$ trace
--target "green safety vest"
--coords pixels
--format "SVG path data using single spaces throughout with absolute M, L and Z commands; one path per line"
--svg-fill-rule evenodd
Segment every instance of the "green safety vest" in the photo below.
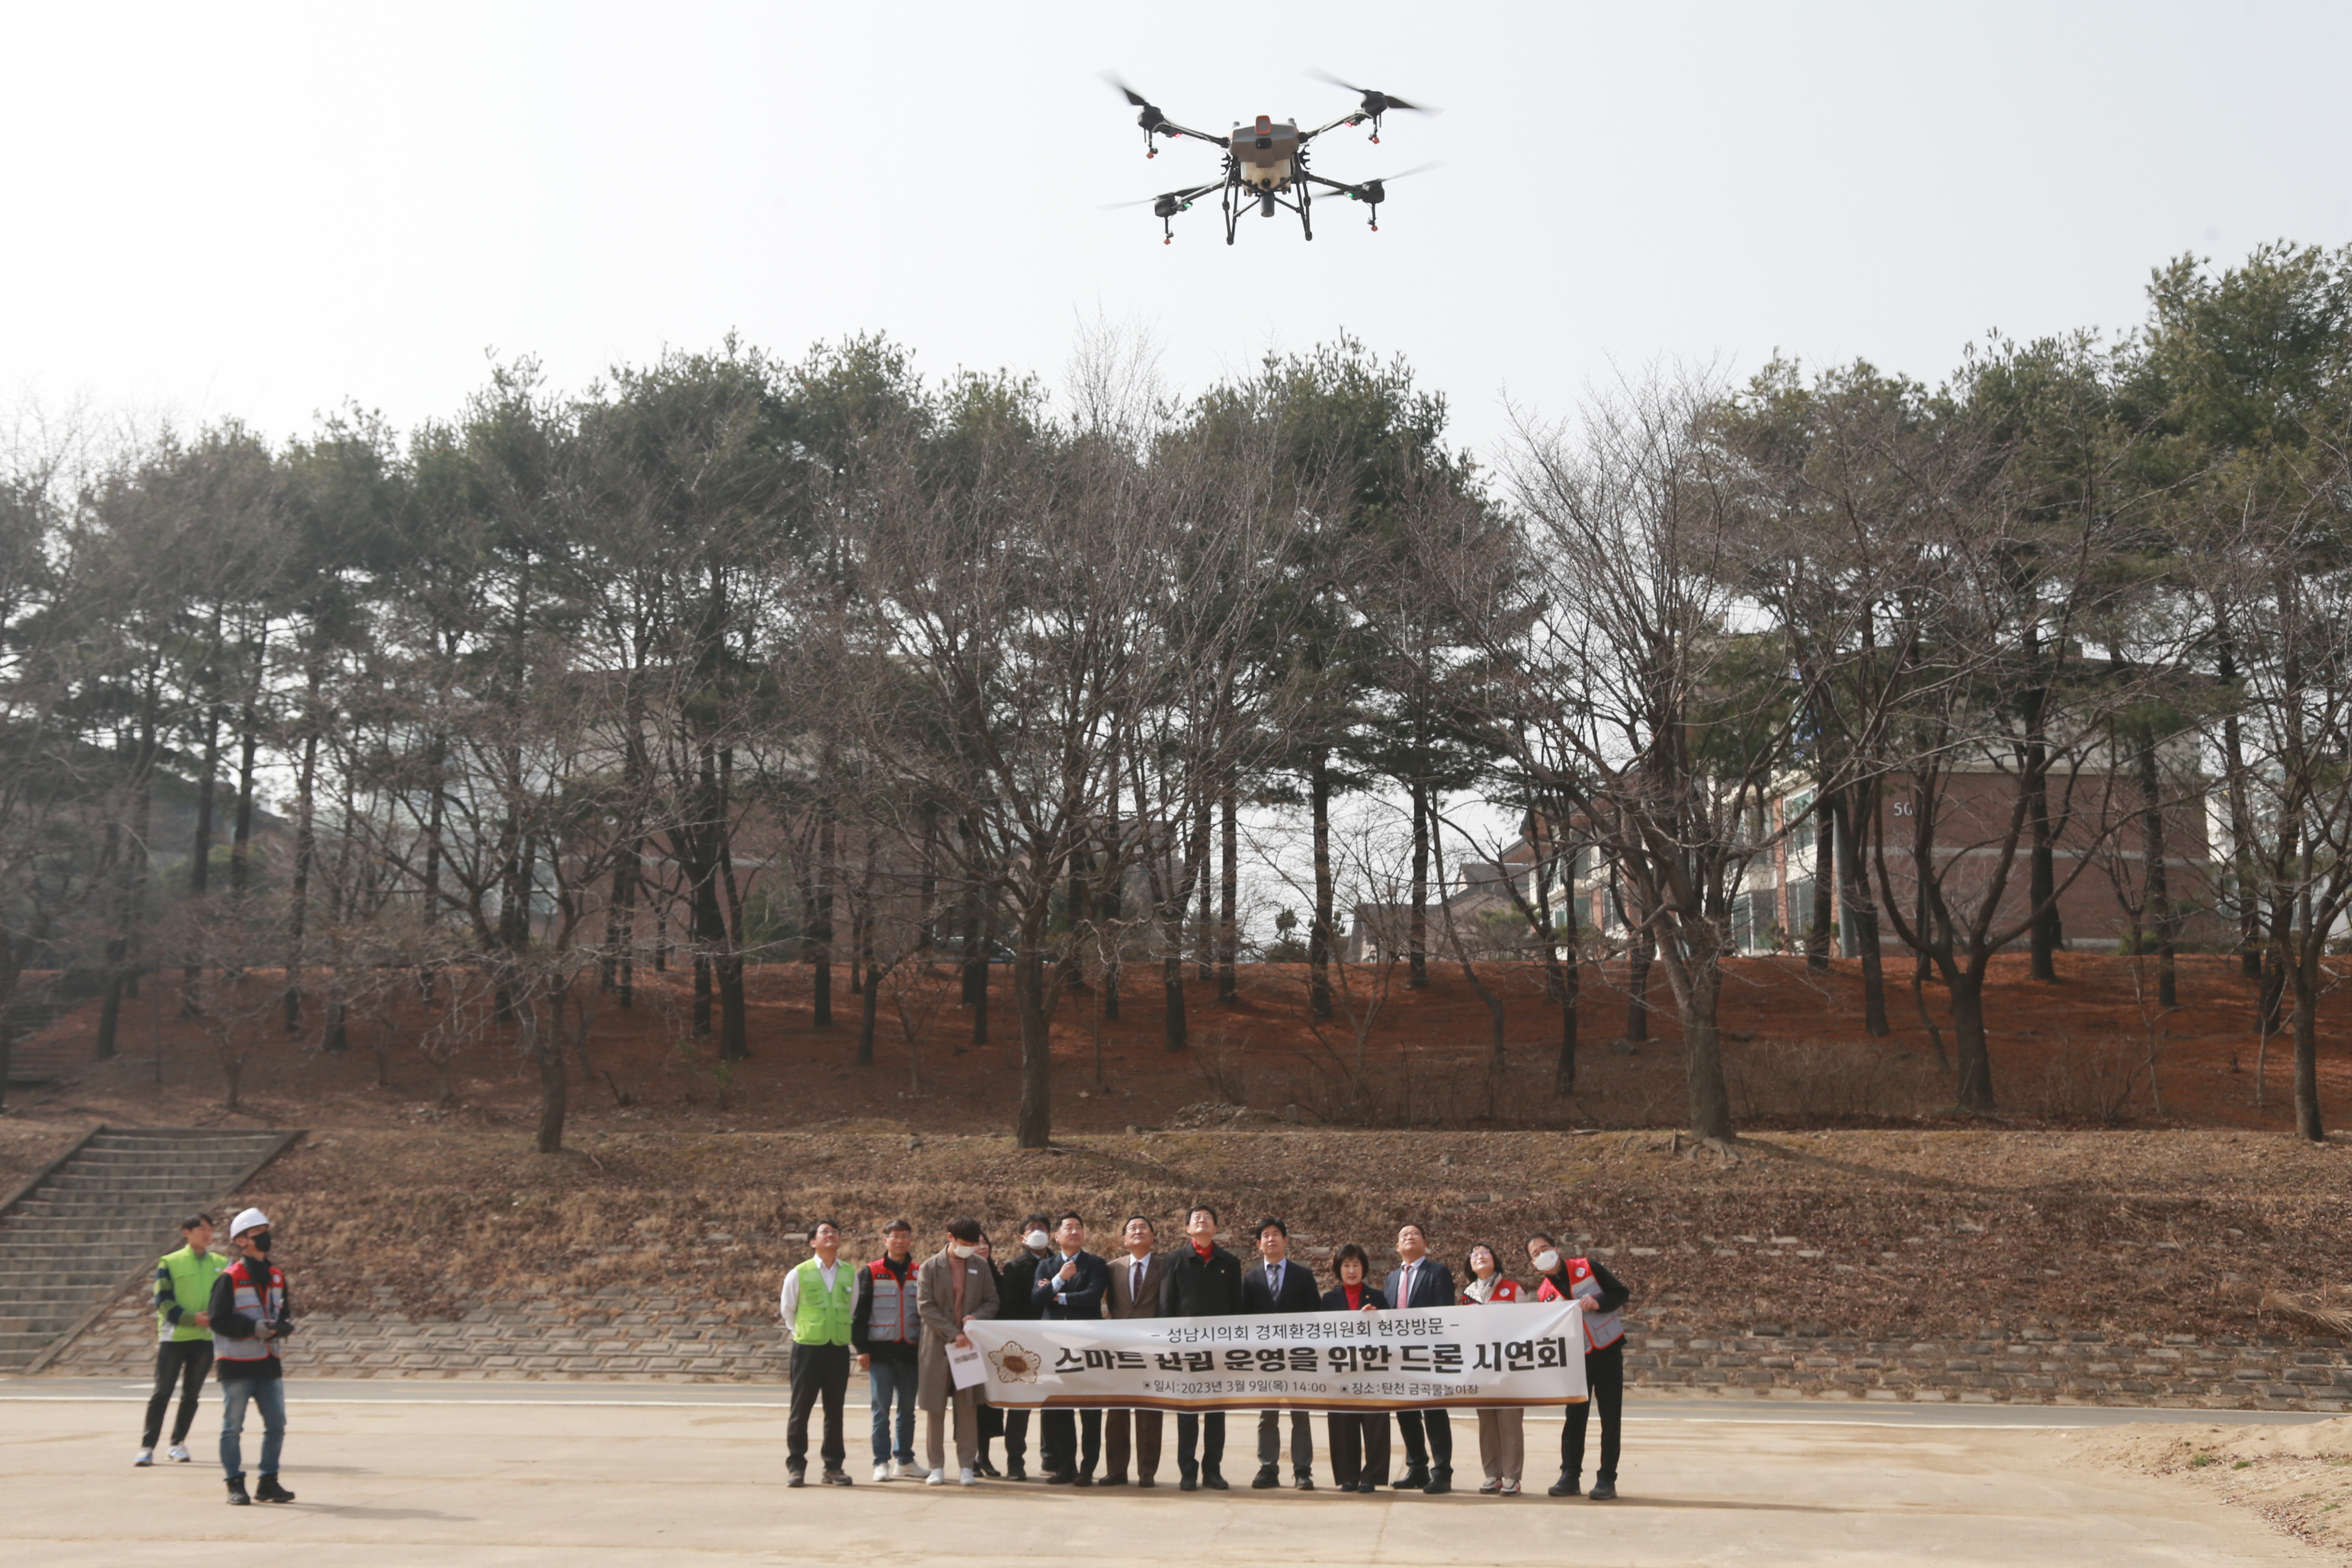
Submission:
M 849 1345 L 856 1268 L 845 1259 L 836 1264 L 835 1288 L 829 1292 L 825 1289 L 821 1265 L 813 1258 L 799 1264 L 800 1288 L 793 1332 L 795 1342 L 814 1345 Z
M 226 1266 L 226 1259 L 209 1252 L 199 1253 L 185 1246 L 159 1258 L 157 1268 L 158 1279 L 156 1317 L 159 1341 L 210 1341 L 212 1331 L 194 1322 L 195 1314 L 207 1311 L 215 1281 Z M 167 1307 L 163 1300 L 164 1281 L 168 1279 L 171 1299 L 181 1308 L 182 1317 L 176 1324 L 166 1316 Z

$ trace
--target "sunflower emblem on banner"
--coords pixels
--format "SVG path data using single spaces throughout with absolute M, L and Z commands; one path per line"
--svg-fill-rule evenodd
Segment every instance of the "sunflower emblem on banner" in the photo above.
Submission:
M 998 1381 L 1009 1384 L 1020 1383 L 1034 1384 L 1037 1382 L 1041 1366 L 1039 1356 L 1016 1342 L 1008 1342 L 1002 1347 L 988 1352 L 988 1359 Z

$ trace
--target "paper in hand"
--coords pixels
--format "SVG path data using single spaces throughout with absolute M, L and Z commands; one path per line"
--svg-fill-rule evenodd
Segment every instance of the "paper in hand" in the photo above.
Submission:
M 959 1348 L 950 1343 L 946 1352 L 953 1387 L 958 1390 L 977 1386 L 985 1382 L 986 1365 L 982 1353 L 977 1347 Z

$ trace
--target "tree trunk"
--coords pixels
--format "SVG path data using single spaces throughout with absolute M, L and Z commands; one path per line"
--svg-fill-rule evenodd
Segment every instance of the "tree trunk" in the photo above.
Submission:
M 1989 1047 L 1984 1024 L 1981 962 L 1972 959 L 1967 965 L 1951 964 L 1945 967 L 1954 1033 L 1954 1046 L 1958 1071 L 1957 1100 L 1961 1110 L 1977 1114 L 1992 1114 L 1996 1108 L 1990 1065 Z
M 1572 849 L 1561 858 L 1561 893 L 1558 945 L 1565 950 L 1554 988 L 1560 1013 L 1561 1030 L 1555 1075 L 1555 1095 L 1572 1095 L 1576 1087 L 1580 1019 L 1581 943 L 1578 921 L 1576 862 L 1580 850 Z M 1551 919 L 1547 890 L 1545 916 L 1549 929 Z M 1547 929 L 1548 942 L 1552 933 Z
M 97 1059 L 109 1059 L 117 1054 L 121 1005 L 131 984 L 137 945 L 137 928 L 143 902 L 152 818 L 152 778 L 158 753 L 159 677 L 151 669 L 144 697 L 140 734 L 132 753 L 131 824 L 117 861 L 117 933 L 108 943 L 108 980 L 94 1050 Z
M 1844 876 L 1847 904 L 1853 914 L 1856 948 L 1864 980 L 1866 1033 L 1881 1039 L 1892 1034 L 1886 1008 L 1880 921 L 1869 882 L 1868 868 L 1858 847 L 1875 837 L 1876 812 L 1882 807 L 1874 784 L 1857 783 L 1833 814 L 1840 832 L 1835 852 L 1841 876 Z
M 2253 871 L 2253 846 L 2257 842 L 2247 795 L 2248 773 L 2239 718 L 2233 709 L 2225 710 L 2222 730 L 2226 792 L 2233 846 L 2232 858 L 2241 935 L 2240 964 L 2242 976 L 2256 980 L 2263 974 L 2261 916 L 2255 892 L 2257 879 Z M 2217 682 L 2225 689 L 2233 688 L 2237 679 L 2232 653 L 2225 643 L 2219 656 Z
M 1428 900 L 1430 850 L 1428 826 L 1429 808 L 1427 785 L 1417 777 L 1411 782 L 1412 851 L 1412 866 L 1411 905 L 1408 914 L 1407 989 L 1424 989 L 1428 984 L 1427 968 L 1426 911 Z
M 1042 991 L 1043 965 L 1028 961 L 1037 955 L 1025 930 L 1022 952 L 1014 965 L 1014 991 L 1021 1038 L 1022 1085 L 1016 1124 L 1016 1146 L 1023 1149 L 1045 1149 L 1050 1144 L 1050 1036 Z M 1181 965 L 1181 952 L 1174 961 Z
M 1214 904 L 1214 884 L 1207 866 L 1212 842 L 1213 801 L 1204 787 L 1197 802 L 1195 872 L 1200 887 L 1200 903 L 1195 950 L 1197 978 L 1205 983 L 1214 979 L 1218 942 Z
M 523 987 L 516 1011 L 524 1057 L 538 1065 L 542 1099 L 535 1142 L 535 1152 L 549 1154 L 561 1152 L 568 1102 L 568 1079 L 559 1042 L 541 1024 L 537 999 Z
M 1238 789 L 1229 785 L 1223 795 L 1220 940 L 1218 1000 L 1225 1005 L 1237 1002 L 1238 924 L 1237 920 L 1238 877 Z
M 1505 1005 L 1478 973 L 1461 936 L 1449 901 L 1444 908 L 1444 923 L 1446 938 L 1466 982 L 1487 1010 L 1490 1022 L 1490 1058 L 1497 1068 L 1507 1061 L 1507 1027 Z M 1442 887 L 1445 882 L 1441 828 L 1438 825 L 1443 803 L 1433 801 L 1431 808 L 1433 868 Z
M 2168 1011 L 2179 1005 L 2176 963 L 2175 920 L 2168 893 L 2168 846 L 2154 731 L 2150 726 L 2140 732 L 2137 760 L 2142 803 L 2144 852 L 2147 868 L 2144 888 L 2145 903 L 2153 919 L 2158 946 L 2159 1005 Z
M 1818 793 L 1814 803 L 1814 848 L 1811 906 L 1806 937 L 1807 967 L 1811 970 L 1823 973 L 1829 969 L 1831 946 L 1835 922 L 1834 893 L 1837 859 L 1834 849 L 1834 820 L 1833 795 L 1824 789 Z
M 314 729 L 305 736 L 298 782 L 296 848 L 288 910 L 288 949 L 283 1001 L 285 1032 L 291 1034 L 299 1030 L 302 1000 L 301 981 L 309 881 L 315 856 L 315 788 L 319 737 Z M 315 668 L 311 686 L 314 699 L 318 686 Z
M 1309 937 L 1309 1005 L 1311 1016 L 1319 1021 L 1333 1016 L 1333 999 L 1329 970 L 1333 956 L 1333 881 L 1329 839 L 1330 789 L 1328 750 L 1318 746 L 1310 756 L 1309 781 L 1315 906 Z
M 2302 942 L 2292 966 L 2294 997 L 2292 1014 L 2294 1122 L 2297 1135 L 2315 1143 L 2326 1142 L 2319 1098 L 2316 1026 L 2317 1004 L 2324 979 L 2319 963 L 2326 946 L 2315 936 L 2315 928 L 2307 923 L 2302 934 Z
M 1727 1143 L 1735 1136 L 1721 1055 L 1719 1016 L 1721 973 L 1718 955 L 1711 952 L 1695 956 L 1680 1004 L 1686 1048 L 1690 1123 L 1695 1139 Z
M 1628 1007 L 1625 1037 L 1629 1043 L 1646 1042 L 1649 1038 L 1650 1013 L 1648 993 L 1656 944 L 1654 930 L 1644 920 L 1634 932 L 1629 964 L 1628 984 Z
M 192 925 L 200 927 L 204 920 L 202 910 L 208 892 L 211 851 L 214 837 L 220 752 L 221 706 L 216 689 L 219 619 L 216 612 L 213 625 L 214 659 L 207 662 L 205 679 L 208 700 L 205 705 L 203 758 L 196 804 L 196 818 L 191 856 L 188 901 Z M 181 1014 L 184 1018 L 200 1016 L 203 1011 L 203 963 L 197 952 L 191 950 L 184 966 Z
M 815 904 L 815 919 L 810 933 L 813 962 L 813 1024 L 819 1028 L 832 1026 L 832 968 L 835 904 L 835 832 L 833 810 L 829 804 L 821 810 L 818 836 Z

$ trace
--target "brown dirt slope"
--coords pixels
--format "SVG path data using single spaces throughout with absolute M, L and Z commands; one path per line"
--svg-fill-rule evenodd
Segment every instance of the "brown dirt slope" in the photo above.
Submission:
M 806 1254 L 799 1237 L 814 1217 L 836 1219 L 863 1253 L 892 1216 L 909 1217 L 927 1247 L 955 1214 L 974 1213 L 1002 1242 L 1031 1208 L 1087 1214 L 1100 1243 L 1130 1213 L 1153 1216 L 1165 1241 L 1193 1201 L 1218 1206 L 1230 1245 L 1268 1213 L 1287 1221 L 1303 1253 L 1319 1262 L 1340 1241 L 1361 1241 L 1385 1267 L 1398 1222 L 1421 1219 L 1448 1261 L 1483 1239 L 1507 1251 L 1538 1227 L 1589 1240 L 1633 1289 L 1640 1311 L 1706 1329 L 1775 1324 L 1794 1334 L 1973 1335 L 1992 1325 L 2127 1333 L 2293 1334 L 2297 1328 L 2261 1307 L 2273 1290 L 2345 1306 L 2340 1240 L 2352 1222 L 2352 1147 L 2238 1132 L 1845 1131 L 1755 1135 L 1736 1163 L 1675 1151 L 1672 1135 L 1349 1131 L 1188 1132 L 1081 1138 L 1050 1152 L 1016 1151 L 1003 1137 L 944 1137 L 868 1121 L 792 1133 L 594 1132 L 562 1156 L 534 1157 L 510 1134 L 345 1130 L 316 1134 L 264 1173 L 252 1195 L 270 1209 L 311 1307 L 330 1310 L 368 1301 L 429 1315 L 543 1290 L 578 1298 L 605 1285 L 710 1300 L 747 1321 L 768 1318 L 782 1269 Z
M 1589 965 L 1576 1094 L 1553 1094 L 1559 1023 L 1535 969 L 1490 966 L 1484 973 L 1507 1004 L 1507 1060 L 1491 1060 L 1487 1013 L 1455 968 L 1433 963 L 1428 990 L 1379 989 L 1371 971 L 1348 972 L 1353 1002 L 1336 1023 L 1309 1021 L 1299 966 L 1245 965 L 1240 1002 L 1220 1006 L 1207 984 L 1190 984 L 1191 1050 L 1165 1051 L 1154 977 L 1129 975 L 1121 1020 L 1104 1019 L 1098 989 L 1073 994 L 1055 1022 L 1055 1131 L 1098 1133 L 1201 1119 L 1200 1107 L 1239 1103 L 1307 1124 L 1529 1129 L 1681 1125 L 1686 1096 L 1671 1004 L 1661 981 L 1652 988 L 1653 1041 L 1626 1046 L 1622 969 Z M 875 1062 L 854 1062 L 858 999 L 840 973 L 834 1025 L 813 1025 L 809 970 L 781 964 L 751 972 L 751 1058 L 722 1076 L 709 1039 L 692 1034 L 689 995 L 675 976 L 647 975 L 634 1009 L 597 998 L 586 1040 L 572 1050 L 574 1117 L 583 1130 L 783 1129 L 875 1115 L 934 1131 L 1008 1129 L 1018 1094 L 1005 975 L 996 974 L 992 1044 L 971 1045 L 971 1018 L 942 972 L 930 1005 L 911 997 L 912 1038 L 886 1006 Z M 122 1056 L 89 1063 L 94 1007 L 60 1024 L 88 1064 L 54 1089 L 17 1093 L 16 1106 L 37 1115 L 180 1124 L 222 1119 L 285 1126 L 527 1125 L 539 1089 L 506 1030 L 446 984 L 428 1005 L 404 979 L 358 1007 L 348 1052 L 321 1053 L 315 1002 L 299 1030 L 214 1033 L 214 1019 L 181 1017 L 175 976 L 159 976 L 127 1010 Z M 2160 1021 L 2143 1006 L 2129 961 L 2066 954 L 2056 986 L 2030 982 L 2021 958 L 1997 961 L 1989 1002 L 1995 1086 L 2011 1125 L 2285 1128 L 2291 1097 L 2285 1044 L 2254 1035 L 2252 988 L 2228 959 L 2183 959 L 2183 1008 Z M 1951 1084 L 1898 966 L 1891 1039 L 1865 1037 L 1854 964 L 1814 976 L 1799 961 L 1748 960 L 1733 963 L 1724 1002 L 1727 1067 L 1741 1125 L 1773 1128 L 1950 1125 Z M 2352 1005 L 2336 1002 L 2323 1014 L 2321 1089 L 2333 1125 L 2352 1098 Z M 223 1112 L 223 1048 L 249 1055 L 239 1112 Z M 1344 1015 L 1370 1016 L 1360 1050 Z M 256 971 L 246 986 L 274 991 L 278 977 Z M 215 1010 L 267 1018 L 268 1005 Z M 2154 1093 L 2147 1060 L 2158 1025 Z

